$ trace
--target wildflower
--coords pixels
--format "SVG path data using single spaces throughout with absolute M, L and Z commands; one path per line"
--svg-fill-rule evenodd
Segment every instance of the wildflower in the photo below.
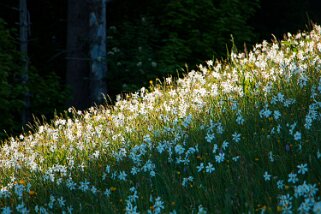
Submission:
M 182 185 L 182 186 L 186 187 L 188 183 L 188 178 L 183 178 Z
M 205 140 L 209 143 L 210 143 L 215 139 L 215 135 L 212 133 L 208 132 L 205 138 Z
M 124 156 L 125 158 L 127 154 L 127 152 L 125 148 L 120 148 L 118 152 L 114 152 L 113 150 L 113 154 L 117 161 L 117 162 L 121 162 L 119 161 L 123 160 Z
M 127 175 L 125 171 L 121 171 L 118 176 L 118 179 L 122 181 L 126 181 L 126 179 Z
M 266 170 L 263 176 L 265 181 L 270 181 L 272 176 L 269 174 L 268 173 Z
M 24 202 L 22 202 L 16 206 L 16 210 L 20 213 L 25 214 L 29 213 L 28 209 L 26 208 Z
M 245 121 L 242 115 L 241 116 L 241 112 L 242 111 L 238 110 L 236 121 L 237 124 L 239 125 L 243 125 L 244 121 Z
M 298 173 L 303 175 L 307 172 L 308 172 L 307 164 L 305 163 L 306 164 L 301 164 L 297 166 L 298 170 L 299 168 Z
M 276 110 L 275 109 L 273 116 L 275 120 L 278 120 L 281 116 L 281 115 L 280 111 Z
M 89 184 L 91 183 L 85 180 L 84 182 L 80 182 L 80 184 L 79 188 L 82 192 L 86 192 L 89 188 Z
M 183 185 L 185 187 L 186 187 L 188 183 L 193 181 L 195 179 L 191 176 L 187 177 L 189 178 L 183 178 L 182 186 Z
M 182 155 L 184 153 L 185 149 L 182 145 L 179 144 L 175 146 L 175 151 L 178 155 Z
M 133 175 L 139 174 L 137 173 L 140 172 L 140 169 L 136 167 L 132 167 L 131 172 L 132 176 Z
M 213 66 L 213 60 L 210 60 L 206 61 L 206 63 L 209 67 Z M 320 50 L 321 52 L 321 48 L 320 46 Z
M 222 149 L 224 150 L 228 148 L 229 144 L 229 142 L 225 141 L 224 141 L 222 145 Z
M 143 137 L 143 141 L 147 143 L 151 143 L 152 141 L 152 140 L 149 134 L 148 134 Z
M 201 205 L 199 205 L 197 214 L 206 214 L 207 212 L 205 208 Z
M 30 192 L 31 184 L 29 182 L 26 186 L 26 192 Z
M 106 188 L 105 192 L 104 190 L 104 195 L 108 198 L 109 198 L 111 194 L 111 190 L 108 188 Z
M 165 151 L 166 147 L 165 143 L 163 143 L 159 142 L 157 147 L 156 148 L 159 154 L 161 154 Z
M 272 151 L 270 151 L 269 154 L 269 160 L 272 162 L 274 162 L 274 159 Z
M 5 188 L 1 188 L 3 189 L 0 189 L 0 199 L 5 198 L 10 198 L 11 193 Z
M 125 213 L 128 214 L 139 214 L 139 212 L 137 210 L 137 206 L 134 206 L 131 201 L 127 200 L 126 199 L 126 204 Z
M 281 129 L 281 125 L 279 124 L 278 123 L 277 129 L 277 133 L 280 133 Z
M 171 77 L 167 77 L 165 80 L 165 81 L 169 86 L 172 82 L 172 78 Z
M 157 197 L 155 203 L 153 207 L 154 207 L 154 213 L 161 213 L 161 210 L 164 209 L 164 202 L 160 200 L 162 199 L 159 197 Z
M 277 188 L 281 190 L 284 189 L 284 185 L 285 187 L 284 182 L 283 180 L 278 180 L 277 183 Z
M 307 85 L 308 77 L 303 73 L 302 73 L 298 81 L 298 83 L 300 87 L 301 88 L 302 88 Z
M 216 144 L 214 144 L 213 147 L 213 152 L 212 150 L 213 154 L 215 154 L 218 149 L 218 145 Z
M 233 86 L 229 81 L 225 81 L 227 82 L 222 82 L 221 85 L 223 88 L 223 90 L 224 94 L 228 94 L 232 92 L 234 87 Z
M 297 126 L 297 122 L 292 123 L 294 124 L 288 124 L 286 125 L 290 127 L 289 132 L 292 136 L 293 134 L 293 132 L 296 126 Z
M 300 212 L 298 213 L 309 213 L 309 212 L 311 209 L 313 205 L 313 202 L 312 204 L 310 199 L 305 199 L 305 201 L 301 203 L 298 209 L 296 209 Z
M 309 186 L 308 188 L 308 186 L 305 181 L 302 185 L 295 186 L 294 189 L 295 193 L 294 191 L 294 196 L 297 198 L 301 196 L 303 196 L 307 194 Z
M 25 188 L 24 189 L 24 185 L 20 184 L 16 184 L 14 187 L 15 194 L 20 198 L 22 198 L 23 193 Z
M 128 201 L 132 202 L 136 202 L 139 197 L 137 194 L 137 191 L 135 187 L 131 187 L 133 188 L 130 188 L 130 190 L 133 194 L 128 196 Z
M 297 131 L 294 135 L 294 140 L 299 141 L 301 140 L 301 133 Z
M 310 186 L 304 181 L 305 182 L 301 185 L 295 186 L 294 191 L 294 196 L 297 198 L 301 196 L 303 196 L 307 197 L 310 190 Z
M 232 107 L 231 108 L 233 111 L 237 110 L 238 107 L 238 103 L 236 101 L 232 101 Z M 240 115 L 240 110 L 239 113 Z
M 37 205 L 36 204 L 35 209 L 36 213 L 44 214 L 48 214 L 49 213 L 45 207 L 41 206 L 40 207 Z
M 298 181 L 297 174 L 293 173 L 291 173 L 287 176 L 289 177 L 288 180 L 289 183 L 296 183 Z
M 73 207 L 72 206 L 68 206 L 67 209 L 68 214 L 72 214 L 73 210 Z
M 225 158 L 225 154 L 221 152 L 220 151 L 219 155 L 216 155 L 215 158 L 216 162 L 219 163 L 223 162 Z
M 200 165 L 196 167 L 198 172 L 201 172 L 204 168 L 204 163 L 200 163 Z
M 221 123 L 217 123 L 216 125 L 216 129 L 218 130 L 216 130 L 218 134 L 223 134 L 224 130 L 224 128 Z
M 53 209 L 54 202 L 56 201 L 55 197 L 52 195 L 50 195 L 50 200 L 48 204 L 48 207 L 51 209 Z
M 198 145 L 194 146 L 196 147 L 192 147 L 188 148 L 187 153 L 186 151 L 186 156 L 189 156 L 198 152 L 199 150 L 198 149 Z
M 192 120 L 192 116 L 190 113 L 185 119 L 183 122 L 183 126 L 186 128 L 189 126 Z
M 110 167 L 111 166 L 107 165 L 105 171 L 108 175 L 110 172 Z
M 235 162 L 237 162 L 240 158 L 240 156 L 236 156 L 231 159 Z
M 97 192 L 97 188 L 94 186 L 91 187 L 91 192 L 94 194 L 98 193 Z
M 313 207 L 313 212 L 316 214 L 321 214 L 321 202 L 319 201 L 320 202 L 316 202 Z
M 67 178 L 66 185 L 69 190 L 75 190 L 77 185 L 76 184 L 70 177 L 68 180 Z
M 9 207 L 5 207 L 1 209 L 3 211 L 0 213 L 5 214 L 11 214 L 12 212 L 11 208 Z
M 278 96 L 274 96 L 272 99 L 271 103 L 274 104 L 277 102 L 283 103 L 285 99 L 285 96 L 280 92 L 276 95 Z
M 241 136 L 242 135 L 236 132 L 235 131 L 232 135 L 233 139 L 233 141 L 237 143 L 240 142 L 240 141 L 241 137 L 240 139 Z
M 142 168 L 142 169 L 144 172 L 153 171 L 155 168 L 155 164 L 150 160 L 148 160 Z
M 64 207 L 65 205 L 65 199 L 62 197 L 58 198 L 57 200 L 60 207 Z
M 290 211 L 291 208 L 292 210 L 292 199 L 293 199 L 288 193 L 287 195 L 283 195 L 279 196 L 279 204 L 282 208 L 283 212 L 286 210 Z
M 271 116 L 272 112 L 272 111 L 267 108 L 268 107 L 266 104 L 265 108 L 260 111 L 259 114 L 261 118 L 269 118 Z
M 137 192 L 136 188 L 134 187 L 132 187 L 128 190 L 131 190 L 129 191 L 133 193 Z
M 155 177 L 156 175 L 155 171 L 151 170 L 150 173 L 149 173 L 151 177 Z
M 215 171 L 215 168 L 212 166 L 214 165 L 209 162 L 207 166 L 206 167 L 206 172 L 211 174 L 211 173 Z
M 311 128 L 313 120 L 314 120 L 313 117 L 312 113 L 314 110 L 311 111 L 311 109 L 307 115 L 306 115 L 304 127 L 308 130 Z
M 318 149 L 317 154 L 317 158 L 320 159 L 321 157 L 321 153 Z

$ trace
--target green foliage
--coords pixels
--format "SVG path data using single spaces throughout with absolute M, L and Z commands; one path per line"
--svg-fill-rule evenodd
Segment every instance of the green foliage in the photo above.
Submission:
M 176 75 L 178 70 L 186 64 L 193 68 L 205 59 L 216 57 L 221 57 L 226 55 L 226 45 L 230 43 L 229 38 L 232 33 L 237 40 L 235 42 L 237 47 L 241 48 L 244 42 L 250 42 L 256 37 L 247 22 L 259 6 L 258 1 L 246 0 L 180 0 L 178 1 L 164 1 L 157 6 L 158 10 L 154 10 L 150 11 L 155 1 L 151 2 L 149 6 L 145 2 L 145 6 L 142 10 L 139 17 L 137 15 L 125 18 L 125 21 L 117 26 L 117 31 L 114 26 L 109 29 L 108 49 L 111 50 L 108 56 L 109 70 L 110 75 L 108 84 L 111 88 L 111 94 L 122 91 L 128 91 L 137 89 L 142 85 L 147 84 L 149 80 L 170 75 Z M 122 85 L 121 89 L 116 86 Z
M 30 73 L 30 78 L 28 86 L 31 92 L 31 112 L 37 117 L 44 115 L 48 118 L 52 118 L 55 112 L 62 112 L 65 108 L 65 104 L 67 97 L 68 99 L 69 94 L 68 90 L 63 89 L 60 78 L 54 73 L 50 73 L 45 76 L 42 76 L 35 71 Z
M 244 42 L 249 42 L 255 38 L 255 35 L 252 31 L 251 27 L 247 24 L 247 20 L 254 14 L 255 10 L 258 6 L 258 1 L 238 0 L 223 0 L 225 1 L 201 0 L 197 1 L 191 0 L 188 1 L 171 1 L 165 9 L 165 13 L 162 25 L 165 32 L 165 37 L 169 39 L 164 44 L 160 50 L 164 59 L 166 65 L 169 61 L 165 59 L 171 58 L 180 66 L 186 62 L 193 66 L 199 63 L 205 59 L 211 58 L 212 56 L 221 57 L 226 54 L 226 46 L 229 42 L 230 34 L 237 38 L 236 45 L 240 48 Z
M 21 111 L 24 106 L 24 91 L 30 91 L 31 108 L 31 113 L 37 116 L 45 115 L 52 116 L 55 110 L 62 111 L 67 95 L 66 91 L 63 90 L 58 77 L 54 74 L 50 74 L 46 76 L 42 76 L 38 74 L 36 69 L 33 68 L 29 69 L 29 82 L 25 87 L 21 83 L 21 73 L 22 69 L 20 61 L 21 56 L 17 49 L 17 43 L 14 37 L 15 33 L 14 29 L 9 29 L 4 21 L 0 19 L 0 139 L 6 137 L 8 132 L 9 135 L 13 135 L 16 133 L 21 132 L 21 127 L 25 124 L 21 124 Z
M 130 22 L 123 23 L 119 28 L 111 27 L 108 32 L 109 33 L 108 42 L 108 58 L 109 70 L 108 75 L 109 82 L 108 87 L 112 94 L 118 92 L 119 94 L 119 86 L 121 86 L 121 91 L 123 92 L 136 90 L 140 88 L 142 84 L 147 84 L 149 80 L 155 78 L 158 71 L 157 67 L 155 49 L 156 49 L 155 45 L 159 37 L 157 29 L 150 18 L 141 17 L 141 19 Z
M 17 131 L 17 119 L 19 122 L 19 112 L 23 105 L 21 98 L 23 88 L 17 84 L 19 80 L 19 76 L 20 68 L 19 63 L 16 61 L 20 59 L 19 54 L 16 50 L 15 46 L 14 39 L 11 35 L 13 30 L 8 30 L 4 21 L 0 19 L 0 113 L 0 139 L 4 136 L 3 128 L 10 132 Z

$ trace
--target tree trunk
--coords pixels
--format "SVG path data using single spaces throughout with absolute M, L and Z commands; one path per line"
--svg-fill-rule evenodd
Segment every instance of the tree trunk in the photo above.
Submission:
M 20 35 L 19 41 L 20 39 L 20 47 L 22 66 L 22 71 L 21 75 L 22 79 L 22 84 L 26 91 L 24 93 L 24 106 L 22 110 L 21 117 L 21 121 L 24 126 L 30 119 L 30 96 L 29 91 L 27 85 L 29 78 L 28 70 L 29 66 L 28 49 L 28 41 L 30 22 L 30 18 L 29 13 L 27 7 L 27 0 L 20 0 L 19 3 L 19 23 L 20 27 L 19 31 Z
M 89 50 L 90 60 L 90 99 L 91 103 L 101 104 L 104 100 L 104 96 L 105 96 L 107 92 L 106 81 L 107 70 L 106 57 L 106 0 L 89 0 L 89 40 L 90 46 L 89 44 L 90 52 Z
M 73 106 L 77 108 L 83 109 L 89 106 L 89 67 L 88 46 L 88 33 L 89 29 L 88 10 L 87 0 L 68 0 L 67 29 L 67 60 L 66 83 L 69 87 L 71 91 L 71 100 L 66 104 L 69 106 Z

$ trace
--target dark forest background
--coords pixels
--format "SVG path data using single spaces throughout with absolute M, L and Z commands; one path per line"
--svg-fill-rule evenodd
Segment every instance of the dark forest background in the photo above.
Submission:
M 308 30 L 312 23 L 321 23 L 321 1 L 317 0 L 115 0 L 107 2 L 107 66 L 107 76 L 106 81 L 108 94 L 113 102 L 117 94 L 135 91 L 143 86 L 148 86 L 150 80 L 161 79 L 170 75 L 175 76 L 194 68 L 198 64 L 210 59 L 221 59 L 227 56 L 229 50 L 233 47 L 243 52 L 245 44 L 249 50 L 252 45 L 263 40 L 273 40 L 272 32 L 276 38 L 281 39 L 286 32 L 295 33 L 299 30 Z M 74 8 L 67 6 L 67 0 L 27 0 L 30 19 L 28 57 L 29 55 L 29 79 L 27 84 L 21 84 L 21 54 L 19 50 L 19 13 L 18 0 L 1 0 L 0 5 L 0 139 L 20 132 L 23 125 L 21 118 L 21 113 L 26 106 L 23 100 L 27 90 L 30 101 L 30 113 L 36 117 L 43 115 L 49 119 L 56 113 L 61 112 L 70 106 L 70 101 L 72 94 L 66 76 L 68 70 L 66 66 L 67 18 Z M 75 106 L 82 109 L 94 104 L 84 99 L 81 104 Z

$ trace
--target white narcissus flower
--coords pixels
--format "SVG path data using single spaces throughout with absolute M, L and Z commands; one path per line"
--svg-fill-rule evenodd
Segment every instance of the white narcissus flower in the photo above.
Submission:
M 272 176 L 271 176 L 266 170 L 263 176 L 263 177 L 265 181 L 270 181 Z
M 313 213 L 317 214 L 321 214 L 321 202 L 316 202 L 313 207 Z
M 298 131 L 296 131 L 294 135 L 294 140 L 299 141 L 300 141 L 302 136 L 300 132 Z

